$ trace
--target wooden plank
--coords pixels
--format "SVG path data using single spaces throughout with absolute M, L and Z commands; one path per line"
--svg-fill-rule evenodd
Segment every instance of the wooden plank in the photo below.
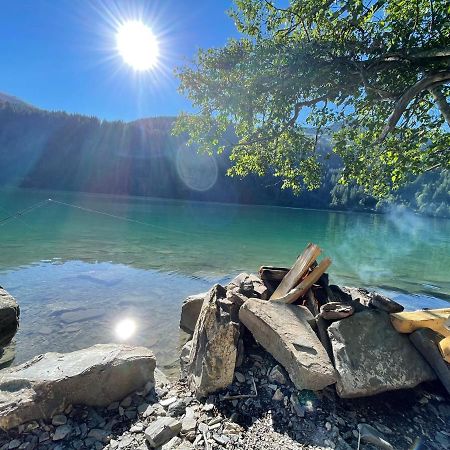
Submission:
M 304 295 L 311 288 L 313 284 L 317 282 L 320 277 L 327 269 L 331 263 L 331 258 L 324 258 L 320 263 L 298 286 L 290 291 L 283 297 L 272 300 L 284 303 L 292 303 Z
M 298 258 L 290 270 L 282 280 L 280 284 L 270 298 L 270 300 L 276 300 L 285 296 L 299 283 L 301 279 L 306 273 L 310 265 L 317 259 L 321 252 L 321 249 L 316 245 L 310 243 Z
M 429 328 L 445 336 L 450 336 L 450 329 L 445 325 L 450 316 L 450 308 L 444 308 L 442 309 L 438 309 L 422 310 L 410 312 L 403 312 L 390 314 L 392 324 L 397 331 L 401 333 L 411 333 L 420 328 Z

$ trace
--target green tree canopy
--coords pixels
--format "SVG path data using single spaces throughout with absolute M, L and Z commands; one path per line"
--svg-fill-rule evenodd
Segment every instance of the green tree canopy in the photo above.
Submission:
M 330 157 L 319 148 L 322 139 L 332 137 L 332 149 L 343 161 L 342 182 L 354 181 L 379 197 L 407 182 L 410 176 L 436 169 L 448 169 L 450 165 L 450 104 L 450 3 L 446 0 L 293 0 L 287 1 L 237 0 L 230 13 L 243 37 L 231 40 L 222 48 L 200 50 L 193 64 L 179 69 L 180 89 L 192 102 L 198 113 L 180 115 L 175 128 L 176 133 L 188 133 L 191 143 L 196 143 L 201 151 L 211 152 L 229 149 L 233 164 L 229 171 L 231 175 L 263 174 L 270 173 L 279 178 L 283 186 L 298 192 L 303 188 L 314 189 L 320 185 L 323 158 Z

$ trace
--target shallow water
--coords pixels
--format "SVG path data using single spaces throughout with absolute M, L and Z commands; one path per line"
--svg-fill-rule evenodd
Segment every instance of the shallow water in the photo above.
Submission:
M 256 271 L 261 264 L 290 266 L 308 242 L 318 243 L 333 260 L 329 273 L 332 282 L 382 289 L 410 308 L 445 306 L 450 296 L 450 221 L 426 218 L 408 213 L 393 212 L 387 216 L 254 206 L 223 205 L 171 200 L 130 198 L 3 189 L 0 193 L 0 219 L 47 198 L 86 208 L 80 209 L 51 201 L 25 215 L 0 225 L 0 283 L 16 297 L 21 307 L 21 326 L 16 338 L 16 364 L 42 352 L 75 350 L 99 342 L 121 341 L 149 346 L 155 351 L 159 365 L 168 368 L 173 366 L 182 337 L 178 330 L 180 304 L 187 295 L 205 291 L 214 282 L 224 282 L 239 271 Z M 122 329 L 119 336 L 115 329 L 124 318 L 134 320 L 136 331 L 126 339 Z M 85 209 L 101 211 L 110 215 L 94 213 Z

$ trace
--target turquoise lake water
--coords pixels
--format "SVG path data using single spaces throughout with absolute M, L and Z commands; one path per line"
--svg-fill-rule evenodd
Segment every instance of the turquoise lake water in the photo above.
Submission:
M 290 266 L 308 242 L 316 242 L 333 261 L 329 271 L 331 282 L 381 289 L 410 308 L 447 306 L 450 295 L 450 221 L 423 217 L 407 212 L 394 211 L 385 215 L 360 214 L 257 206 L 243 206 L 156 199 L 128 198 L 82 194 L 20 190 L 1 190 L 0 195 L 0 219 L 48 198 L 55 200 L 22 216 L 0 224 L 0 284 L 16 297 L 21 307 L 21 325 L 15 339 L 16 364 L 45 351 L 70 351 L 101 342 L 124 342 L 149 346 L 154 350 L 160 367 L 173 369 L 179 347 L 185 338 L 178 330 L 180 305 L 187 295 L 205 291 L 215 282 L 225 282 L 232 276 L 242 271 L 256 272 L 260 265 Z M 136 328 L 123 331 L 124 321 Z

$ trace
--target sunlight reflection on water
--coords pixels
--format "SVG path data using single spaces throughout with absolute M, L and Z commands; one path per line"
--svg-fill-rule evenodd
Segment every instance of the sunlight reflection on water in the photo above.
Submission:
M 128 318 L 127 318 L 118 322 L 115 327 L 115 333 L 118 339 L 122 341 L 125 341 L 132 337 L 136 332 L 137 325 L 135 320 Z

